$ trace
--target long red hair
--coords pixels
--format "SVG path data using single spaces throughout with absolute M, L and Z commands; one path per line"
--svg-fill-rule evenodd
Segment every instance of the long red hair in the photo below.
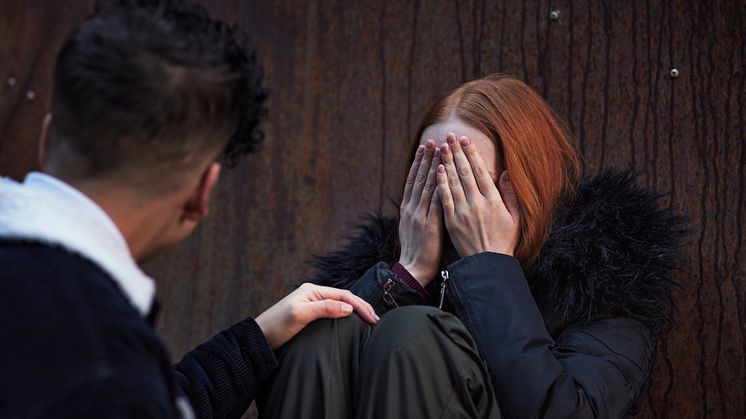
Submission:
M 530 87 L 518 79 L 502 74 L 493 74 L 484 78 L 465 83 L 435 102 L 425 114 L 416 133 L 415 141 L 408 162 L 412 161 L 423 132 L 428 126 L 444 121 L 453 114 L 478 129 L 495 142 L 498 155 L 508 173 L 521 208 L 521 233 L 514 255 L 525 266 L 530 265 L 537 257 L 549 233 L 556 210 L 563 200 L 571 197 L 574 193 L 580 173 L 580 157 L 564 124 L 545 101 Z

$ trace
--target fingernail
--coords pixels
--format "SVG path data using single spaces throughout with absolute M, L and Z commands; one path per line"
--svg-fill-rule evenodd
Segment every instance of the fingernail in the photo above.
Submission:
M 429 139 L 426 143 L 426 149 L 429 150 L 433 148 L 433 144 Z
M 438 173 L 443 173 L 445 172 L 445 168 L 443 164 L 439 165 L 437 171 L 438 169 Z
M 445 145 L 441 147 L 441 153 L 444 154 L 448 154 L 450 149 L 451 148 L 447 145 Z
M 340 303 L 340 307 L 342 312 L 345 313 L 350 313 L 353 311 L 353 307 L 350 305 L 346 303 Z
M 423 145 L 419 145 L 417 149 L 416 154 L 422 154 L 423 150 L 424 152 L 424 147 Z
M 455 144 L 456 142 L 456 138 L 454 134 L 449 134 L 448 139 L 447 137 L 447 142 L 450 144 Z
M 464 147 L 468 146 L 470 144 L 470 140 L 467 137 L 463 136 L 462 136 L 460 140 L 461 140 L 461 145 Z
M 437 157 L 438 156 L 440 152 L 439 148 L 434 149 L 433 158 Z

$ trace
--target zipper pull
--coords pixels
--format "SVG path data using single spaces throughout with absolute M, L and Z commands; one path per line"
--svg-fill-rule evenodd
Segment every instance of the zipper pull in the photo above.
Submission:
M 449 280 L 449 272 L 446 270 L 442 270 L 441 273 L 442 280 L 440 292 L 440 298 L 439 309 L 442 309 L 444 301 L 445 294 L 448 278 Z
M 388 278 L 384 285 L 384 289 L 383 300 L 390 306 L 394 306 L 399 309 L 399 306 L 394 299 L 390 292 L 394 285 L 394 281 L 390 278 Z

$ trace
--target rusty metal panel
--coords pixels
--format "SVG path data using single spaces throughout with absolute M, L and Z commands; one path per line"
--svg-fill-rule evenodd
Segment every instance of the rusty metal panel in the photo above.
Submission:
M 266 147 L 232 171 L 224 171 L 210 219 L 186 241 L 146 267 L 159 281 L 159 295 L 167 302 L 159 327 L 176 356 L 247 314 L 256 315 L 309 273 L 303 260 L 341 245 L 348 224 L 365 212 L 396 213 L 388 198 L 398 195 L 407 147 L 421 114 L 436 97 L 464 81 L 497 71 L 514 74 L 536 88 L 567 122 L 583 154 L 587 174 L 608 168 L 635 170 L 641 183 L 667 193 L 663 201 L 692 220 L 691 233 L 683 250 L 685 258 L 676 279 L 684 286 L 678 295 L 679 325 L 661 340 L 642 418 L 687 417 L 729 418 L 746 417 L 746 284 L 744 196 L 746 189 L 746 143 L 744 111 L 746 96 L 746 4 L 737 1 L 685 2 L 535 0 L 411 1 L 211 1 L 205 2 L 217 14 L 247 28 L 257 42 L 271 92 Z M 35 144 L 42 116 L 47 111 L 53 55 L 67 33 L 92 8 L 92 1 L 10 1 L 0 2 L 0 174 L 20 177 L 35 166 Z M 29 89 L 35 92 L 33 100 L 25 98 Z

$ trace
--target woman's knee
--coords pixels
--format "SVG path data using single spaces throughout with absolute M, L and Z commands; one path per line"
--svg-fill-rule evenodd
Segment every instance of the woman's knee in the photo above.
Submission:
M 460 382 L 465 378 L 482 376 L 483 363 L 479 355 L 475 342 L 462 322 L 454 315 L 433 307 L 425 306 L 405 306 L 391 311 L 382 317 L 378 324 L 374 327 L 365 348 L 363 357 L 365 364 L 361 369 L 362 373 L 374 376 L 394 373 L 425 380 L 447 380 L 451 383 Z
M 366 339 L 371 327 L 355 313 L 345 318 L 316 320 L 308 325 L 281 349 L 281 357 L 289 357 L 306 359 L 315 357 L 319 354 L 327 354 L 334 348 L 347 346 L 351 342 L 360 342 Z
M 431 306 L 421 306 L 407 306 L 395 309 L 382 316 L 381 320 L 374 328 L 368 345 L 386 347 L 388 351 L 392 349 L 405 350 L 410 347 L 420 350 L 425 345 L 445 340 L 452 340 L 454 333 L 468 333 L 462 322 L 453 315 Z
M 431 318 L 436 317 L 453 316 L 450 314 L 432 306 L 420 305 L 411 305 L 393 309 L 384 315 L 378 325 L 378 327 L 391 328 L 422 327 L 431 327 L 432 323 Z

